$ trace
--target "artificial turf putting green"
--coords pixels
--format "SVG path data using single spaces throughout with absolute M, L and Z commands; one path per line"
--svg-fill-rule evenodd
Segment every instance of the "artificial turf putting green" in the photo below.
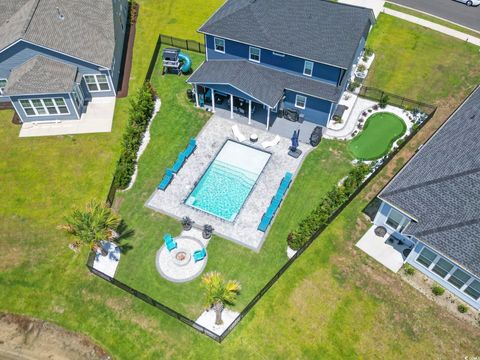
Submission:
M 404 135 L 406 131 L 406 124 L 400 117 L 392 113 L 386 112 L 380 112 L 370 116 L 366 122 L 362 132 L 348 143 L 348 149 L 358 160 L 375 160 L 387 154 L 395 141 Z

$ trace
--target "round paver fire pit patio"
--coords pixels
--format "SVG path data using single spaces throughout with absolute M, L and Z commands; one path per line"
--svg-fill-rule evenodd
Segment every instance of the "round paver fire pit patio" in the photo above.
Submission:
M 156 257 L 156 267 L 161 276 L 170 281 L 175 282 L 185 282 L 190 281 L 199 276 L 203 271 L 206 265 L 207 257 L 201 261 L 195 262 L 193 258 L 193 253 L 198 250 L 200 250 L 205 246 L 198 240 L 191 237 L 180 237 L 174 239 L 177 244 L 177 248 L 169 252 L 164 244 L 158 251 Z

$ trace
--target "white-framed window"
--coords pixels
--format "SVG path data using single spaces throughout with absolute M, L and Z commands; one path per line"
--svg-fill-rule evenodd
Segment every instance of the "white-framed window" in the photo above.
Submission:
M 435 253 L 428 248 L 424 247 L 418 256 L 416 261 L 440 277 L 444 279 L 464 293 L 477 301 L 480 299 L 480 281 L 474 278 L 464 271 L 441 256 Z
M 255 62 L 259 63 L 260 61 L 261 55 L 261 51 L 259 48 L 253 47 L 249 47 L 249 60 Z
M 306 96 L 300 95 L 297 94 L 296 96 L 295 103 L 295 107 L 302 109 L 305 109 L 307 100 Z
M 314 63 L 310 61 L 305 61 L 304 66 L 303 74 L 310 77 L 313 75 L 313 71 Z
M 220 38 L 216 38 L 215 36 L 214 41 L 214 48 L 216 52 L 225 53 L 225 40 Z
M 20 104 L 24 111 L 27 116 L 36 116 L 61 115 L 69 115 L 70 112 L 63 98 L 43 98 L 41 99 L 24 99 L 20 100 Z
M 393 208 L 391 208 L 388 215 L 386 220 L 385 223 L 387 225 L 394 230 L 397 231 L 401 228 L 404 223 L 406 218 L 402 213 L 397 210 Z
M 6 86 L 8 81 L 7 80 L 7 79 L 0 78 L 0 94 L 1 96 L 4 92 L 4 90 Z
M 84 77 L 87 87 L 90 92 L 99 92 L 110 91 L 110 87 L 107 76 L 103 74 L 86 74 L 88 75 L 84 75 Z

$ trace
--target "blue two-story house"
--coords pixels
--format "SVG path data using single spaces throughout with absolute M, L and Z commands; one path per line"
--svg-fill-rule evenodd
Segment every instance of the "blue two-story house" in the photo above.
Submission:
M 90 101 L 96 97 L 114 97 L 120 81 L 123 49 L 128 17 L 128 0 L 86 0 L 64 1 L 40 0 L 2 0 L 0 4 L 0 102 L 11 102 L 21 122 L 34 122 L 79 119 L 86 110 Z
M 384 227 L 390 233 L 407 244 L 411 244 L 412 250 L 405 260 L 424 274 L 452 292 L 476 309 L 480 309 L 480 143 L 478 139 L 480 132 L 480 86 L 469 97 L 381 192 L 378 197 L 382 202 L 374 221 L 375 225 Z
M 203 106 L 203 99 L 216 99 L 212 105 L 214 111 L 216 102 L 227 103 L 233 119 L 234 107 L 251 120 L 253 111 L 262 110 L 263 117 L 255 120 L 262 122 L 268 129 L 276 119 L 284 114 L 293 114 L 294 121 L 307 122 L 325 127 L 332 116 L 347 84 L 352 66 L 357 62 L 374 20 L 373 10 L 322 0 L 228 0 L 198 31 L 204 34 L 206 47 L 206 60 L 187 81 L 195 86 L 197 95 L 197 106 Z M 222 101 L 222 97 L 226 97 L 226 102 Z

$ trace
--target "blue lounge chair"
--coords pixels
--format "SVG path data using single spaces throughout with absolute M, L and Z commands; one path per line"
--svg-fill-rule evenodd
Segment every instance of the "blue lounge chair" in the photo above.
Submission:
M 178 173 L 178 171 L 183 167 L 186 158 L 184 153 L 182 151 L 177 158 L 176 162 L 175 163 L 172 168 L 172 170 L 174 173 Z
M 188 158 L 192 155 L 195 150 L 197 146 L 196 144 L 196 140 L 193 138 L 191 139 L 190 139 L 189 143 L 185 151 L 184 152 L 186 158 Z
M 282 195 L 282 196 L 285 195 L 286 191 L 290 185 L 292 181 L 292 174 L 289 172 L 288 171 L 285 175 L 285 177 L 283 178 L 279 187 L 279 192 L 281 189 Z
M 258 230 L 264 232 L 266 231 L 274 215 L 268 214 L 268 212 L 264 214 L 260 223 L 258 227 Z
M 173 179 L 174 175 L 173 171 L 171 169 L 167 169 L 166 172 L 166 173 L 161 182 L 158 186 L 157 188 L 160 190 L 165 191 Z
M 167 248 L 169 252 L 178 247 L 176 242 L 170 234 L 165 234 L 163 238 L 164 241 Z
M 193 253 L 193 257 L 195 262 L 197 262 L 203 260 L 206 256 L 207 255 L 206 250 L 205 248 L 200 249 L 202 250 L 198 250 Z

